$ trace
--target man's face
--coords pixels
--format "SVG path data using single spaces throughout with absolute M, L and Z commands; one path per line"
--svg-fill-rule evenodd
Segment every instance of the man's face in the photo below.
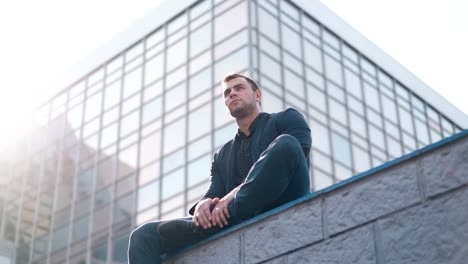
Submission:
M 224 90 L 223 92 L 225 104 L 229 111 L 232 117 L 236 118 L 236 119 L 245 117 L 254 112 L 257 106 L 257 102 L 260 98 L 260 94 L 259 90 L 255 91 L 252 90 L 251 86 L 247 80 L 241 77 L 233 79 L 224 84 Z

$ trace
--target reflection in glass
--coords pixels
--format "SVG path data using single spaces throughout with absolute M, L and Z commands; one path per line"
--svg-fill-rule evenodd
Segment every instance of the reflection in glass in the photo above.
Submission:
M 211 46 L 211 30 L 212 26 L 211 23 L 208 23 L 193 31 L 190 35 L 190 56 L 192 57 L 207 49 Z
M 212 83 L 211 78 L 211 67 L 209 67 L 204 70 L 191 77 L 189 83 L 189 97 L 193 97 L 193 96 L 198 94 L 211 86 Z
M 215 18 L 215 24 L 214 28 L 215 36 L 215 43 L 216 43 L 230 35 L 235 32 L 247 26 L 247 5 L 245 1 L 230 9 L 229 11 L 222 14 Z
M 166 154 L 184 145 L 185 143 L 185 118 L 182 118 L 177 121 L 169 125 L 165 126 L 164 131 L 164 154 Z
M 187 38 L 183 38 L 183 39 L 174 44 L 173 44 L 168 48 L 167 53 L 167 60 L 166 71 L 168 72 L 175 68 L 183 63 L 185 63 L 187 59 Z
M 332 137 L 333 155 L 334 159 L 340 162 L 349 167 L 353 166 L 352 165 L 351 158 L 351 152 L 349 140 L 335 133 L 332 133 Z
M 130 114 L 122 118 L 122 120 L 120 126 L 120 137 L 123 137 L 127 135 L 135 130 L 139 127 L 139 120 L 140 116 L 139 115 L 139 111 L 135 111 Z
M 342 66 L 334 59 L 327 55 L 325 55 L 325 72 L 328 79 L 333 81 L 334 82 L 338 85 L 343 86 L 342 73 Z
M 121 81 L 119 80 L 114 82 L 107 87 L 105 91 L 104 108 L 104 109 L 108 109 L 113 106 L 119 102 L 120 102 L 121 92 Z
M 211 104 L 206 104 L 205 106 L 201 108 L 191 112 L 189 115 L 189 141 L 190 141 L 206 133 L 211 130 Z
M 123 98 L 125 98 L 133 94 L 138 91 L 140 91 L 142 84 L 142 71 L 141 67 L 140 67 L 130 72 L 132 73 L 127 73 L 124 79 L 124 85 Z
M 294 55 L 299 58 L 302 57 L 301 52 L 301 39 L 298 33 L 294 31 L 287 26 L 283 24 L 282 24 L 281 28 L 282 32 L 282 42 L 283 48 Z
M 275 42 L 279 42 L 279 29 L 278 22 L 277 18 L 276 18 L 268 12 L 266 11 L 262 8 L 258 8 L 259 29 L 261 33 L 270 38 Z
M 155 181 L 143 187 L 140 187 L 138 190 L 137 206 L 137 210 L 140 211 L 151 206 L 155 204 L 159 201 L 159 181 Z
M 162 198 L 163 200 L 168 198 L 184 190 L 185 186 L 184 182 L 185 168 L 181 168 L 167 175 L 162 178 Z
M 154 133 L 147 137 L 142 139 L 140 146 L 140 166 L 146 164 L 159 158 L 160 156 L 161 134 L 160 130 L 159 132 Z

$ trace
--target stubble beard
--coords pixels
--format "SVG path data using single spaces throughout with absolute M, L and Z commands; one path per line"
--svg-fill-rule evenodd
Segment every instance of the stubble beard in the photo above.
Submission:
M 244 104 L 241 100 L 242 106 L 236 108 L 232 110 L 230 108 L 230 114 L 233 118 L 238 119 L 242 119 L 248 116 L 252 113 L 254 112 L 255 106 L 256 105 L 248 104 Z

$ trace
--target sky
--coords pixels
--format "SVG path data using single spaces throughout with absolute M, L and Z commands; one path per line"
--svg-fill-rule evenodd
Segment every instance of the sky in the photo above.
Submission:
M 0 149 L 15 141 L 30 125 L 28 121 L 33 114 L 35 109 L 47 99 L 59 91 L 53 83 L 57 78 L 114 37 L 131 26 L 165 0 L 87 0 L 75 1 L 53 0 L 17 0 L 0 2 L 0 112 Z M 468 24 L 468 0 L 352 0 L 321 0 L 324 4 L 436 91 L 464 112 L 468 113 L 467 93 L 468 89 L 467 71 L 468 55 L 468 36 L 466 28 Z

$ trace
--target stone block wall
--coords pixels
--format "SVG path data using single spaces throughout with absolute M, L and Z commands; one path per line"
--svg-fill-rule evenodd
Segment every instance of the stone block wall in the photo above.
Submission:
M 349 179 L 299 200 L 264 214 L 191 247 L 168 259 L 165 263 L 240 263 L 244 264 L 263 263 L 276 264 L 295 263 L 383 263 L 387 264 L 416 263 L 434 264 L 445 263 L 461 264 L 468 263 L 468 131 L 464 131 L 459 134 Z

